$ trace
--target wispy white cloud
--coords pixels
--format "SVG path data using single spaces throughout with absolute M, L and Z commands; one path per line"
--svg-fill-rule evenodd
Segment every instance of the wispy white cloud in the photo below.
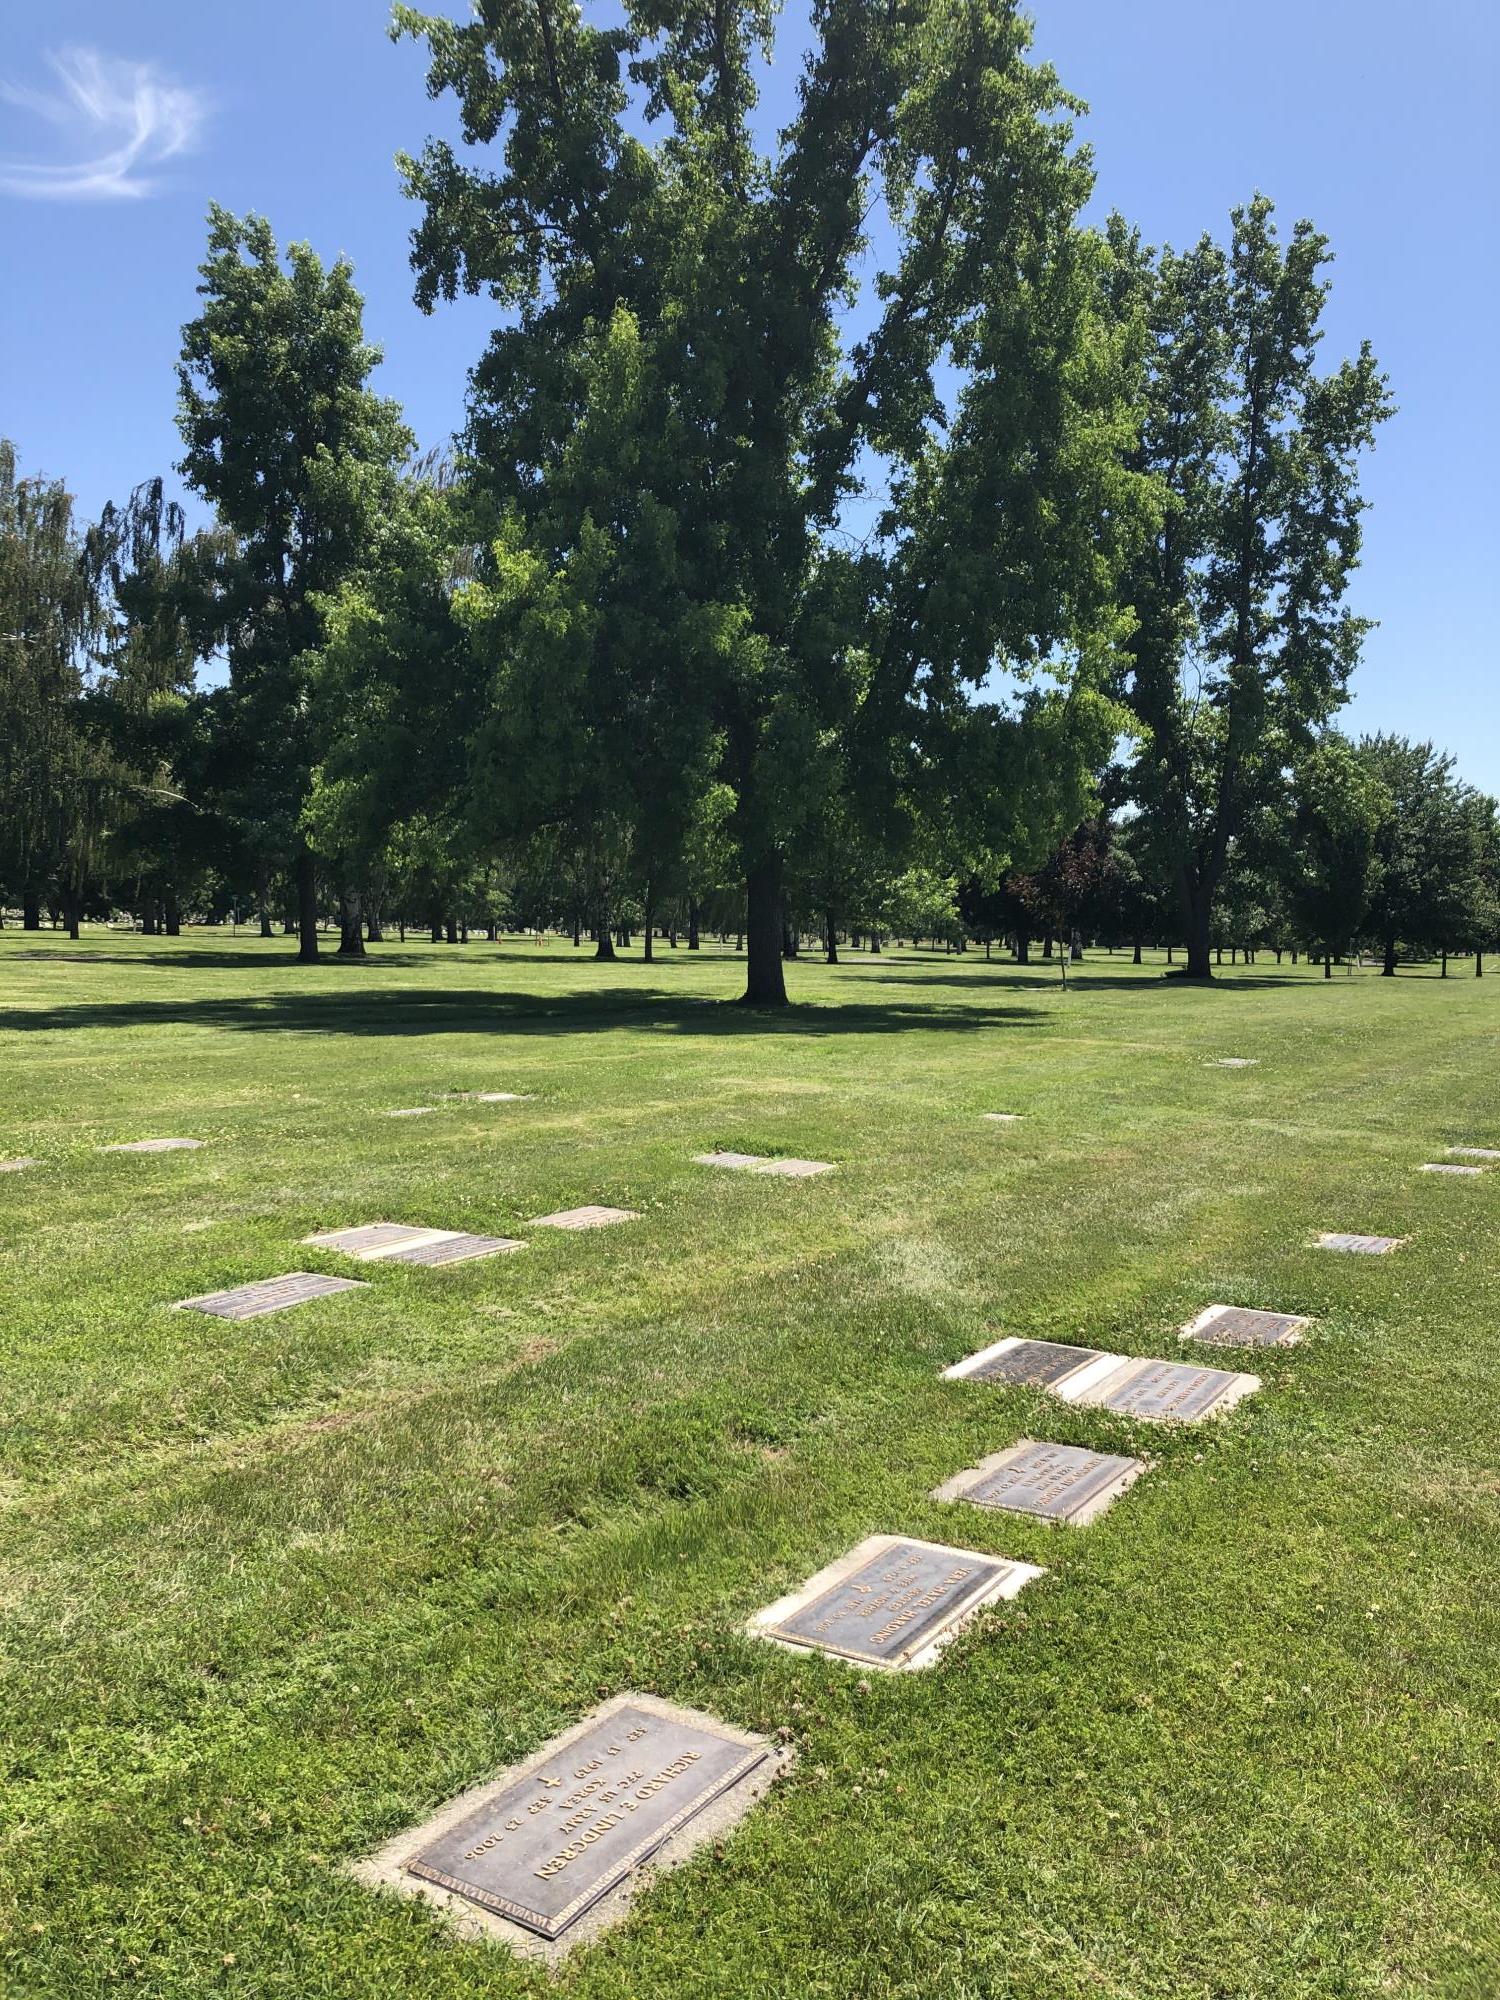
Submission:
M 52 89 L 35 89 L 0 79 L 0 100 L 49 123 L 63 134 L 69 157 L 54 163 L 0 157 L 0 193 L 40 199 L 129 199 L 151 194 L 159 184 L 151 170 L 190 148 L 201 126 L 207 109 L 203 95 L 166 77 L 154 64 L 119 59 L 88 48 L 72 48 L 48 57 L 58 83 Z

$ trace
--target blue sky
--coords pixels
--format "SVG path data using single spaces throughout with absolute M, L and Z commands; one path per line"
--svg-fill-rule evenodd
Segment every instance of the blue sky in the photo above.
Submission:
M 1497 552 L 1497 146 L 1492 94 L 1500 50 L 1500 13 L 1490 0 L 1431 0 L 1419 18 L 1393 0 L 1038 0 L 1036 46 L 1092 109 L 1083 127 L 1099 168 L 1098 211 L 1117 205 L 1156 243 L 1222 230 L 1229 208 L 1259 186 L 1287 220 L 1308 214 L 1337 250 L 1326 352 L 1331 359 L 1370 337 L 1401 405 L 1366 470 L 1371 510 L 1355 605 L 1381 625 L 1369 640 L 1346 725 L 1429 737 L 1455 752 L 1465 777 L 1500 794 L 1500 702 L 1494 698 Z M 383 0 L 259 0 L 248 8 L 184 0 L 54 0 L 6 8 L 0 38 L 0 432 L 16 438 L 26 468 L 65 476 L 88 511 L 171 465 L 178 449 L 172 418 L 178 327 L 191 313 L 207 201 L 267 214 L 279 236 L 353 258 L 372 336 L 386 349 L 380 387 L 399 398 L 423 444 L 442 443 L 462 419 L 465 374 L 494 318 L 487 302 L 464 301 L 424 318 L 411 302 L 406 237 L 414 217 L 398 191 L 392 155 L 449 126 L 449 112 L 426 101 L 420 50 L 387 41 Z M 773 119 L 795 84 L 795 56 L 783 53 L 765 107 Z

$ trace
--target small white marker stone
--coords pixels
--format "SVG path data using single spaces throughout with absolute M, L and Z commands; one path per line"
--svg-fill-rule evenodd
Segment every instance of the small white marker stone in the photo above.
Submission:
M 1454 1155 L 1466 1158 L 1493 1161 L 1500 1160 L 1500 1150 L 1475 1146 L 1451 1146 L 1445 1150 Z
M 1005 1123 L 1020 1122 L 1022 1114 L 1003 1112 L 987 1112 L 980 1115 L 982 1119 L 988 1122 Z
M 1469 1177 L 1481 1177 L 1484 1170 L 1477 1166 L 1447 1162 L 1441 1163 L 1425 1163 L 1418 1169 L 1422 1172 L 1452 1176 Z
M 1382 1255 L 1391 1253 L 1403 1244 L 1407 1239 L 1339 1232 L 1321 1232 L 1315 1239 L 1316 1247 L 1349 1254 Z
M 392 1109 L 385 1111 L 382 1115 L 394 1118 L 412 1117 L 431 1114 L 438 1108 L 434 1106 L 418 1106 Z
M 18 1172 L 38 1164 L 37 1159 L 30 1157 L 18 1157 L 12 1159 L 0 1160 L 0 1173 Z

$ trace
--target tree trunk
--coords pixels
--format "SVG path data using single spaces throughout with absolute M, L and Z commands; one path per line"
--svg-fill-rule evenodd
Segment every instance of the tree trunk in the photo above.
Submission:
M 654 920 L 653 897 L 648 888 L 643 909 L 643 963 L 654 963 Z
M 1018 930 L 1015 937 L 1015 962 L 1019 965 L 1029 965 L 1030 935 L 1024 931 Z
M 782 954 L 784 921 L 782 903 L 781 865 L 779 856 L 772 856 L 759 862 L 747 872 L 747 982 L 743 1003 L 758 1006 L 786 1006 L 787 1000 Z
M 616 958 L 615 940 L 608 909 L 601 898 L 597 908 L 595 929 L 596 945 L 595 960 L 612 961 Z
M 1186 978 L 1213 978 L 1211 938 L 1212 896 L 1201 884 L 1183 882 L 1179 876 L 1179 895 L 1186 924 Z
M 781 950 L 783 959 L 795 959 L 799 954 L 800 944 L 798 934 L 794 929 L 784 909 L 781 918 Z
M 1332 978 L 1332 956 L 1330 952 L 1325 951 L 1324 960 L 1324 977 L 1326 981 Z
M 1483 952 L 1480 948 L 1475 950 L 1475 974 L 1476 978 L 1483 978 Z
M 163 905 L 164 927 L 166 935 L 173 937 L 180 937 L 181 929 L 180 907 L 175 890 L 169 890 L 165 896 Z
M 23 919 L 23 931 L 39 931 L 42 927 L 41 918 L 40 895 L 34 891 L 23 891 L 22 901 Z
M 1397 946 L 1395 936 L 1390 936 L 1385 940 L 1382 970 L 1382 976 L 1394 977 L 1396 973 L 1397 957 Z
M 79 940 L 80 928 L 79 899 L 75 892 L 70 891 L 65 894 L 64 907 L 68 934 L 71 940 L 75 941 Z
M 1448 976 L 1448 952 L 1445 946 L 1441 953 L 1441 966 L 1440 977 L 1446 979 Z
M 882 949 L 881 934 L 877 931 L 871 931 L 869 948 L 872 955 L 879 955 Z
M 1051 960 L 1054 954 L 1054 939 L 1051 932 L 1047 932 L 1044 936 L 1043 943 L 1043 960 Z
M 830 910 L 825 913 L 826 962 L 830 965 L 839 964 L 834 912 Z
M 368 942 L 376 944 L 383 942 L 383 929 L 378 905 L 367 910 L 365 918 L 366 937 Z
M 572 924 L 572 945 L 574 949 L 579 948 L 581 943 L 581 917 L 575 912 Z
M 690 899 L 688 907 L 688 950 L 693 951 L 700 951 L 699 916 L 699 907 L 696 899 Z
M 1075 929 L 1071 934 L 1069 946 L 1069 955 L 1072 962 L 1077 963 L 1082 961 L 1084 955 L 1080 933 Z
M 456 916 L 449 915 L 445 921 L 445 942 L 455 945 L 459 943 L 459 926 Z
M 316 868 L 313 853 L 304 847 L 298 854 L 295 867 L 299 945 L 298 960 L 305 963 L 316 962 L 319 955 Z
M 359 888 L 346 883 L 340 887 L 340 939 L 337 956 L 348 958 L 365 958 L 365 950 L 362 919 L 362 900 Z
M 1133 964 L 1137 966 L 1143 964 L 1142 951 L 1142 945 L 1140 939 L 1134 940 L 1133 955 Z

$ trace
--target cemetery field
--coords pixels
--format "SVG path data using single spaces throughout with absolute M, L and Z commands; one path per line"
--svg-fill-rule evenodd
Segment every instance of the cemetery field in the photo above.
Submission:
M 778 1019 L 731 1007 L 744 962 L 717 946 L 601 965 L 561 942 L 378 947 L 364 965 L 295 966 L 283 940 L 31 935 L 0 933 L 0 1157 L 36 1163 L 0 1176 L 0 1993 L 35 2000 L 122 1993 L 257 2000 L 709 2000 L 1298 2000 L 1415 1995 L 1490 2000 L 1500 1974 L 1500 1174 L 1422 1174 L 1455 1146 L 1500 1147 L 1500 978 L 1338 975 L 1266 962 L 1194 991 L 1099 952 L 1072 973 L 900 950 L 790 968 L 798 1008 Z M 732 1832 L 640 1891 L 624 1923 L 548 1969 L 351 1878 L 349 1865 L 621 1692 L 653 1694 L 787 1744 L 792 1766 Z M 983 1612 L 928 1671 L 890 1675 L 748 1637 L 745 1622 L 869 1535 L 906 1534 L 1045 1567 L 1016 1599 Z M 941 1370 L 1008 1334 L 1256 1371 L 1264 1387 L 1220 1420 L 1157 1426 Z M 1024 1437 L 1145 1457 L 1148 1472 L 1081 1530 L 930 1497 L 934 1487 Z M 446 1269 L 356 1263 L 303 1237 L 381 1220 L 519 1239 L 526 1248 Z M 298 1270 L 361 1279 L 362 1288 L 243 1322 L 170 1310 L 175 1301 Z M 1300 1346 L 1252 1351 L 1181 1347 L 1177 1330 L 1215 1301 L 1311 1316 Z M 713 1148 L 833 1163 L 817 1178 L 778 1178 L 696 1165 Z M 531 1227 L 534 1217 L 600 1203 L 638 1218 L 586 1232 Z M 1312 1246 L 1319 1230 L 1409 1239 L 1390 1256 L 1342 1256 Z M 168 1135 L 201 1147 L 141 1155 L 98 1148 Z

